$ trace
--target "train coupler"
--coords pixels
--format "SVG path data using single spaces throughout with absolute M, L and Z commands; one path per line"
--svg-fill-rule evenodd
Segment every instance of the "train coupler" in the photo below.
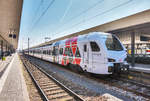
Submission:
M 127 64 L 119 63 L 115 63 L 114 66 L 114 73 L 129 73 L 129 65 Z

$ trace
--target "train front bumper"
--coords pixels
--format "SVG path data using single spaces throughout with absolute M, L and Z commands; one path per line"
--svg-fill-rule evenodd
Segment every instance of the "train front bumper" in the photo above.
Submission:
M 115 63 L 114 66 L 114 73 L 125 73 L 129 71 L 129 65 L 128 64 L 120 63 Z
M 129 71 L 129 64 L 125 63 L 114 63 L 113 66 L 109 66 L 108 68 L 108 72 L 117 73 L 128 73 Z

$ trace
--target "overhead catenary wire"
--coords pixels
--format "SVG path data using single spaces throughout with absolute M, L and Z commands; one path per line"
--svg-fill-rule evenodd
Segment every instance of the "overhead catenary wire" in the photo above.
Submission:
M 44 0 L 41 0 L 39 4 L 40 5 L 38 5 L 33 18 L 33 23 L 34 21 L 35 20 L 37 20 L 34 18 L 37 18 L 37 15 L 40 9 L 43 4 Z
M 125 5 L 131 2 L 132 1 L 134 0 L 130 0 L 126 2 L 114 7 L 110 9 L 100 13 L 85 20 L 83 20 L 78 23 L 73 25 L 68 28 L 64 29 L 65 30 L 71 29 L 72 28 L 86 21 L 89 21 L 98 16 L 102 15 L 111 11 L 115 9 Z M 60 33 L 59 31 L 57 34 L 56 32 L 56 35 Z
M 61 19 L 60 20 L 61 23 L 64 19 L 71 6 L 72 4 L 72 0 L 70 0 L 69 4 L 64 13 Z
M 41 19 L 47 12 L 50 7 L 54 4 L 55 0 L 51 0 L 51 1 L 47 7 L 42 13 L 38 19 L 34 24 L 31 30 L 31 32 L 32 32 Z
M 71 21 L 77 18 L 90 10 L 94 8 L 98 5 L 104 1 L 105 0 L 101 0 L 95 3 L 91 6 L 85 10 L 75 16 L 74 16 L 67 21 L 65 21 L 67 22 L 62 25 L 61 26 L 63 26 L 67 24 Z M 62 27 L 60 27 L 60 28 L 61 28 Z M 58 28 L 58 30 L 59 30 L 59 29 Z

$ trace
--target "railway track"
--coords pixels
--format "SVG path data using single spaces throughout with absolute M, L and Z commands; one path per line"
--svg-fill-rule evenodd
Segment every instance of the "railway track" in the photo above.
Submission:
M 34 82 L 40 93 L 43 100 L 46 101 L 84 101 L 84 99 L 83 99 L 75 93 L 66 87 L 61 83 L 53 77 L 37 66 L 38 65 L 33 64 L 28 60 L 22 56 L 20 56 L 23 63 L 23 64 L 27 70 Z
M 145 97 L 146 98 L 150 99 L 150 85 L 139 82 L 139 80 L 135 81 L 137 80 L 135 78 L 134 80 L 127 76 L 131 76 L 129 75 L 128 75 L 124 76 L 126 75 L 121 75 L 121 77 L 108 77 L 110 78 L 106 77 L 107 78 L 103 77 L 98 77 L 100 76 L 93 77 L 93 75 L 91 76 L 92 75 L 88 76 L 88 78 L 93 79 L 101 83 L 108 84 L 108 85 L 116 87 L 124 90 L 125 91 L 133 92 L 134 94 Z M 82 74 L 79 74 L 87 77 L 87 73 L 86 75 Z M 132 76 L 134 76 L 133 74 Z M 141 75 L 140 77 L 142 77 Z
M 142 96 L 147 99 L 150 99 L 150 85 L 144 84 L 134 80 L 126 78 L 119 76 L 111 76 L 107 77 L 106 75 L 106 77 L 98 76 L 93 74 L 89 76 L 87 76 L 91 79 L 97 81 L 101 83 L 107 84 L 107 85 L 116 87 L 122 89 L 126 92 L 126 91 L 131 92 L 134 94 L 139 95 L 137 96 Z
M 130 69 L 130 71 L 128 75 L 122 74 L 123 75 L 119 75 L 123 78 L 129 79 L 133 81 L 137 81 L 143 84 L 150 85 L 150 73 L 147 72 L 149 71 L 144 71 L 140 70 L 140 72 L 138 69 L 138 71 L 134 69 Z
M 145 85 L 141 83 L 131 80 L 123 78 L 117 78 L 119 77 L 115 78 L 107 79 L 104 81 L 106 82 L 110 85 L 115 86 L 122 89 L 126 91 L 129 91 L 135 93 L 137 95 L 142 96 L 146 98 L 150 99 L 150 85 Z

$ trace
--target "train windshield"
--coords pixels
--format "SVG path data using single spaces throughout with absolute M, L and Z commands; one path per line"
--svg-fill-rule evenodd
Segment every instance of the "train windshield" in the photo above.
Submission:
M 106 42 L 105 43 L 108 50 L 121 51 L 123 50 L 123 48 L 121 44 L 117 38 L 116 37 L 112 35 L 108 35 L 106 39 Z

